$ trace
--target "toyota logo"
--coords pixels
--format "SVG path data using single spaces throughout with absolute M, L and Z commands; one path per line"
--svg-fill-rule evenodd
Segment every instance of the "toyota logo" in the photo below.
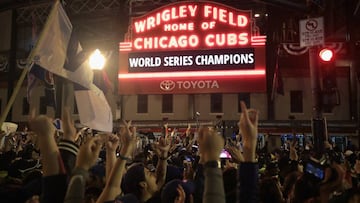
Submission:
M 175 87 L 175 82 L 171 80 L 165 80 L 161 82 L 160 85 L 160 89 L 164 91 L 170 91 L 174 89 Z

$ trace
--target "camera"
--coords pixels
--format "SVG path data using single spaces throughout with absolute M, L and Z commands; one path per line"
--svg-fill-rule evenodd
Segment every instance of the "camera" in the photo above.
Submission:
M 325 176 L 325 166 L 321 165 L 320 163 L 316 163 L 316 162 L 310 159 L 304 166 L 304 173 L 311 181 L 315 183 L 319 183 L 324 180 Z
M 330 167 L 332 163 L 336 163 L 338 164 L 342 162 L 341 153 L 337 153 L 332 150 L 328 150 L 319 161 L 313 158 L 311 158 L 305 163 L 304 168 L 304 173 L 306 178 L 311 182 L 318 185 L 320 182 L 324 181 L 325 177 L 325 172 L 327 168 L 330 169 L 330 175 L 327 181 L 328 183 L 337 179 L 338 175 L 336 170 Z

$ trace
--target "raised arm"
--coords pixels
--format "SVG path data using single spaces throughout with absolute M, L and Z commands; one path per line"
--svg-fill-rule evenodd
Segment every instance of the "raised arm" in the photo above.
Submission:
M 88 171 L 91 167 L 95 165 L 100 152 L 101 147 L 103 142 L 102 138 L 99 135 L 88 140 L 85 144 L 81 146 L 76 160 L 76 164 L 74 170 L 72 171 L 72 175 L 66 195 L 64 203 L 75 203 L 80 202 L 84 199 L 85 191 L 85 183 L 88 176 Z
M 66 106 L 63 111 L 63 118 L 62 116 L 63 128 L 64 134 L 58 145 L 62 159 L 63 159 L 64 165 L 68 175 L 70 177 L 71 173 L 75 166 L 76 158 L 79 148 L 75 141 L 77 139 L 78 135 L 75 128 L 73 119 L 71 117 L 70 113 L 70 109 Z
M 106 182 L 109 178 L 110 174 L 113 167 L 116 162 L 116 150 L 119 145 L 119 139 L 117 135 L 111 134 L 107 134 L 106 137 L 106 174 Z
M 158 161 L 156 169 L 156 181 L 158 188 L 158 190 L 164 185 L 166 177 L 167 169 L 167 165 L 168 153 L 170 149 L 170 138 L 168 134 L 169 133 L 165 133 L 165 137 L 160 138 L 159 142 L 155 144 L 154 145 L 154 150 L 158 157 Z M 167 130 L 167 125 L 165 127 Z
M 206 127 L 200 129 L 198 138 L 200 154 L 204 162 L 204 174 L 205 180 L 204 187 L 203 202 L 210 203 L 225 203 L 225 194 L 224 190 L 223 183 L 222 171 L 219 165 L 219 159 L 221 151 L 224 146 L 224 140 L 221 135 L 220 135 L 215 131 Z
M 125 127 L 122 127 L 120 131 L 120 135 L 121 147 L 119 157 L 116 161 L 111 171 L 110 175 L 102 192 L 100 196 L 97 201 L 97 203 L 101 203 L 107 201 L 111 201 L 115 199 L 117 195 L 121 194 L 121 189 L 120 187 L 123 174 L 124 174 L 126 161 L 129 160 L 136 146 L 136 128 L 131 127 L 131 122 L 124 122 Z
M 59 162 L 61 160 L 60 153 L 54 138 L 55 131 L 55 127 L 52 123 L 51 119 L 44 115 L 42 115 L 35 117 L 31 118 L 30 123 L 29 122 L 31 128 L 38 137 L 38 143 L 41 153 L 43 164 L 43 175 L 46 176 L 56 175 L 60 173 L 64 173 L 65 172 Z M 62 165 L 62 160 L 61 163 Z
M 243 154 L 244 162 L 241 163 L 239 169 L 239 194 L 238 200 L 242 203 L 254 203 L 258 202 L 257 198 L 258 194 L 258 165 L 256 161 L 256 150 L 258 130 L 258 111 L 254 109 L 248 109 L 243 101 L 239 104 L 241 105 L 242 113 L 240 117 L 239 126 L 243 141 Z
M 59 202 L 63 202 L 66 191 L 67 184 L 66 181 L 65 169 L 62 161 L 58 147 L 54 138 L 55 128 L 50 118 L 44 115 L 42 115 L 35 117 L 33 112 L 29 123 L 32 130 L 37 134 L 38 138 L 38 142 L 42 158 L 43 168 L 43 182 L 42 189 L 41 202 L 51 202 L 55 203 Z

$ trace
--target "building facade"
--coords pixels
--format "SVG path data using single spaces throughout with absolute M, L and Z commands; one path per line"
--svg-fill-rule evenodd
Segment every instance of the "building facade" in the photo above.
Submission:
M 106 93 L 114 118 L 114 123 L 118 124 L 121 119 L 131 120 L 142 129 L 158 131 L 164 123 L 169 123 L 170 127 L 180 129 L 185 129 L 190 122 L 192 126 L 205 125 L 215 125 L 227 136 L 232 136 L 237 130 L 237 125 L 240 115 L 239 100 L 245 101 L 249 107 L 260 110 L 260 134 L 270 134 L 272 146 L 279 146 L 281 142 L 278 136 L 292 134 L 311 135 L 312 130 L 311 123 L 313 116 L 314 96 L 309 64 L 308 51 L 298 55 L 292 55 L 284 49 L 286 44 L 296 44 L 299 32 L 297 20 L 304 17 L 304 13 L 292 12 L 290 5 L 283 5 L 280 13 L 277 6 L 273 6 L 266 3 L 249 3 L 228 4 L 238 9 L 252 9 L 253 19 L 260 28 L 260 35 L 266 35 L 266 85 L 263 92 L 251 92 L 252 84 L 241 88 L 250 90 L 226 93 L 220 91 L 202 92 L 202 86 L 188 86 L 195 89 L 194 93 L 155 93 L 123 94 L 118 91 L 118 81 L 119 61 L 117 55 L 113 56 L 107 67 L 107 72 L 116 89 Z M 349 30 L 344 33 L 338 30 L 343 30 L 341 25 L 350 24 L 360 17 L 356 15 L 347 23 L 340 22 L 340 17 L 333 20 L 331 28 L 336 33 L 327 38 L 327 41 L 336 41 L 346 45 L 337 53 L 336 64 L 336 73 L 337 95 L 335 104 L 332 109 L 327 109 L 322 113 L 328 122 L 328 132 L 330 136 L 341 136 L 351 140 L 354 144 L 359 145 L 360 90 L 358 75 L 357 52 L 350 48 L 357 39 L 358 34 L 355 28 Z M 144 1 L 130 1 L 126 12 L 120 8 L 124 5 L 119 1 L 114 0 L 113 6 L 95 7 L 87 11 L 79 10 L 75 13 L 72 6 L 67 7 L 72 21 L 79 28 L 86 49 L 100 46 L 106 50 L 118 51 L 118 43 L 123 41 L 131 17 L 144 15 L 154 7 L 165 6 L 170 2 L 162 1 L 161 5 L 149 4 Z M 24 16 L 25 11 L 38 9 L 47 10 L 50 6 L 34 5 L 22 7 L 14 7 L 1 12 L 2 19 L 8 19 L 1 22 L 7 32 L 2 32 L 0 48 L 2 64 L 7 63 L 7 68 L 0 68 L 0 112 L 3 113 L 21 71 L 18 67 L 16 60 L 26 58 L 32 43 L 34 23 Z M 38 85 L 33 91 L 30 106 L 27 102 L 27 94 L 26 81 L 22 86 L 12 107 L 10 117 L 12 122 L 27 123 L 30 108 L 35 107 L 38 114 L 46 114 L 52 117 L 61 117 L 61 106 L 66 105 L 70 106 L 75 121 L 80 122 L 72 86 L 63 81 L 59 80 L 57 93 L 58 109 L 47 107 L 42 85 Z M 343 3 L 334 15 L 342 17 L 347 7 L 352 7 L 344 1 L 331 1 L 332 5 L 327 5 L 328 10 L 323 14 L 333 13 L 334 5 Z M 281 74 L 283 93 L 274 91 L 273 82 L 276 66 Z M 346 41 L 344 36 L 349 34 L 355 37 L 354 41 Z M 129 18 L 121 20 L 124 12 Z M 69 1 L 70 6 L 74 4 L 78 1 Z M 17 18 L 14 19 L 14 11 L 17 10 Z M 98 26 L 102 29 L 89 29 Z M 38 25 L 42 21 L 39 15 Z M 281 53 L 277 52 L 280 45 Z M 12 41 L 15 35 L 16 42 Z M 238 85 L 235 80 L 233 85 Z M 259 14 L 260 18 L 254 15 Z M 101 42 L 101 37 L 105 42 Z M 291 12 L 291 18 L 288 17 Z

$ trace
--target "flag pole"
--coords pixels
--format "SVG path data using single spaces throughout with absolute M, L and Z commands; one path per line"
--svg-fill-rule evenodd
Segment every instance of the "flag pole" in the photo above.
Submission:
M 4 111 L 1 116 L 0 121 L 0 127 L 2 126 L 5 121 L 10 109 L 14 102 L 17 96 L 23 82 L 29 70 L 33 63 L 34 53 L 36 53 L 37 48 L 39 43 L 45 34 L 47 32 L 45 32 L 49 26 L 49 20 L 47 20 L 44 26 L 44 28 L 40 35 L 39 39 L 35 46 L 29 55 L 27 59 L 27 64 L 25 68 L 23 70 L 17 83 L 9 100 L 6 106 Z M 61 3 L 57 0 L 53 6 L 50 12 L 48 19 L 50 19 L 53 14 L 54 16 L 54 12 L 53 11 L 58 2 L 59 3 Z
M 279 66 L 278 63 L 280 51 L 280 46 L 278 46 L 277 49 L 276 62 L 275 67 L 275 71 L 274 73 L 272 86 L 271 99 L 273 101 L 275 97 L 276 87 L 277 89 L 278 83 L 278 79 L 279 75 L 277 74 L 279 74 L 278 70 Z

